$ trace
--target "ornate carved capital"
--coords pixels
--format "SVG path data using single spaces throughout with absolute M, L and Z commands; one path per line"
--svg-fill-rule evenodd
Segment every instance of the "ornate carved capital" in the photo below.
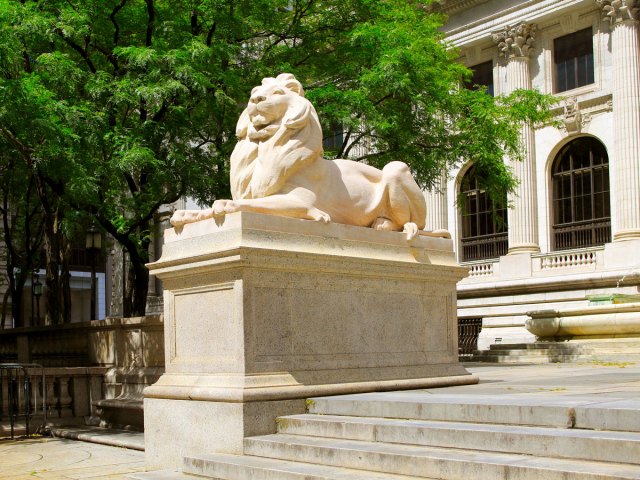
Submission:
M 597 5 L 602 9 L 603 19 L 610 22 L 612 25 L 627 20 L 639 21 L 640 7 L 638 0 L 596 0 Z
M 515 26 L 506 26 L 504 30 L 493 34 L 493 39 L 498 45 L 500 56 L 508 59 L 514 57 L 527 57 L 532 49 L 534 44 L 535 39 L 536 25 L 534 24 L 521 23 Z

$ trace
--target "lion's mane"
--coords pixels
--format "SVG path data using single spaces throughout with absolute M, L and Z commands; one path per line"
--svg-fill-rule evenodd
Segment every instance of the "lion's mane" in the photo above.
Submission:
M 322 158 L 322 133 L 317 114 L 313 106 L 304 96 L 302 85 L 290 74 L 282 74 L 275 78 L 265 78 L 259 88 L 261 94 L 267 96 L 277 87 L 282 88 L 287 96 L 288 106 L 284 114 L 269 125 L 256 129 L 252 123 L 247 108 L 243 111 L 237 124 L 236 131 L 238 142 L 231 156 L 231 169 L 230 173 L 231 191 L 233 199 L 242 199 L 261 198 L 280 193 L 291 177 L 302 167 Z

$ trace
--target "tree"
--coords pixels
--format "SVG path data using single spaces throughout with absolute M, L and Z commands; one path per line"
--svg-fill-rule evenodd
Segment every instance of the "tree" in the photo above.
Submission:
M 40 251 L 42 247 L 42 235 L 40 206 L 34 192 L 34 178 L 26 172 L 16 173 L 25 169 L 23 165 L 15 163 L 14 159 L 4 157 L 0 163 L 0 218 L 3 235 L 3 252 L 7 284 L 7 288 L 0 304 L 0 328 L 4 327 L 4 320 L 7 316 L 7 308 L 9 297 L 11 298 L 11 316 L 16 327 L 26 326 L 22 310 L 22 295 L 25 284 L 30 278 L 34 269 L 39 268 Z
M 73 219 L 90 216 L 124 247 L 131 261 L 124 302 L 126 314 L 144 315 L 148 282 L 147 262 L 152 221 L 160 206 L 189 194 L 205 204 L 228 195 L 228 159 L 235 143 L 234 126 L 251 89 L 263 77 L 291 71 L 302 81 L 328 133 L 334 125 L 344 125 L 346 141 L 333 155 L 361 159 L 379 166 L 394 158 L 408 162 L 422 185 L 427 186 L 443 171 L 465 159 L 473 160 L 490 193 L 514 189 L 514 180 L 502 161 L 504 154 L 518 158 L 518 124 L 544 120 L 549 98 L 533 92 L 518 92 L 509 98 L 496 100 L 482 93 L 460 89 L 461 81 L 469 75 L 438 30 L 443 18 L 432 13 L 424 2 L 391 0 L 177 0 L 168 3 L 151 0 L 0 0 L 0 133 L 5 154 L 19 158 L 31 170 L 46 217 L 59 212 L 63 223 L 71 211 Z M 48 217 L 45 221 L 45 245 L 53 232 Z M 367 143 L 364 155 L 356 146 Z

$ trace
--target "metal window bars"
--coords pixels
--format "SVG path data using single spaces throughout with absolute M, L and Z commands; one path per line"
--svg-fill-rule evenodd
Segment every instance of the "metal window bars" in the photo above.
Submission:
M 21 417 L 25 421 L 25 435 L 28 436 L 31 419 L 37 411 L 39 402 L 42 406 L 42 423 L 35 432 L 46 429 L 47 421 L 46 398 L 46 381 L 44 368 L 38 364 L 2 363 L 0 367 L 0 421 L 8 417 L 10 422 L 11 438 L 14 438 L 16 423 Z M 41 383 L 34 388 L 32 377 L 38 377 L 29 370 L 40 369 Z

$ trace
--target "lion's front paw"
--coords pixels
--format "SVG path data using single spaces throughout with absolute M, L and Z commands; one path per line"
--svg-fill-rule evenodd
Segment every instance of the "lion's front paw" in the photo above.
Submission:
M 219 200 L 215 200 L 212 209 L 214 215 L 221 215 L 233 213 L 239 210 L 238 206 L 233 200 L 221 199 Z
M 181 227 L 188 223 L 185 218 L 185 212 L 182 210 L 176 210 L 170 219 L 170 224 L 174 227 Z
M 212 218 L 214 215 L 213 209 L 209 208 L 210 209 L 204 209 L 198 212 L 196 216 L 195 221 L 199 221 Z

